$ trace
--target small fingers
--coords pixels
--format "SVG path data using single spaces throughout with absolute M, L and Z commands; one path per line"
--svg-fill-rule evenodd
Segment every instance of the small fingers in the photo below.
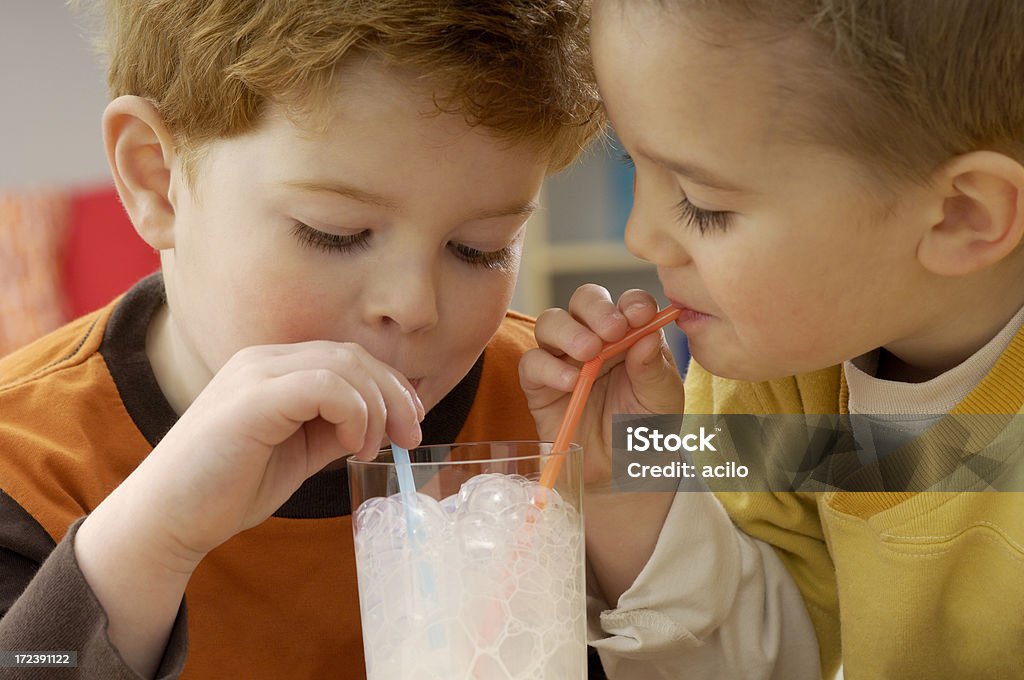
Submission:
M 570 300 L 568 311 L 560 309 L 550 309 L 541 314 L 537 322 L 535 333 L 539 346 L 555 356 L 567 355 L 580 362 L 585 362 L 595 357 L 605 343 L 621 338 L 629 328 L 626 318 L 620 313 L 607 290 L 594 284 L 586 284 L 577 289 Z
M 572 317 L 576 319 L 599 336 L 603 343 L 620 339 L 628 329 L 626 319 L 613 301 L 609 292 L 604 288 L 595 284 L 585 284 L 576 290 L 570 300 L 569 311 Z
M 394 368 L 375 358 L 361 346 L 350 343 L 336 344 L 333 350 L 338 362 L 350 368 L 353 376 L 367 375 L 368 381 L 358 385 L 361 392 L 368 399 L 369 421 L 366 439 L 363 446 L 355 452 L 363 460 L 373 458 L 386 434 L 401 447 L 412 448 L 419 445 L 422 435 L 419 423 L 426 413 L 418 395 L 407 378 Z
M 358 452 L 359 458 L 372 458 L 377 450 L 385 432 L 392 441 L 405 448 L 413 448 L 419 445 L 422 438 L 420 423 L 423 408 L 413 388 L 403 376 L 390 367 L 374 359 L 370 368 L 376 377 L 376 383 L 379 387 L 384 401 L 383 420 L 384 426 L 380 434 L 376 439 L 367 441 L 366 447 Z
M 683 411 L 684 399 L 683 382 L 662 330 L 640 340 L 626 352 L 625 363 L 626 371 L 638 401 L 648 411 L 654 413 L 679 413 Z
M 652 320 L 658 311 L 658 304 L 655 298 L 646 291 L 638 289 L 631 289 L 622 294 L 618 300 L 617 307 L 628 322 L 630 327 L 634 328 L 642 326 Z
M 390 375 L 389 383 L 393 377 L 409 395 L 419 420 L 425 416 L 425 410 L 418 394 L 406 377 L 396 370 L 375 358 L 363 346 L 353 343 L 341 343 L 329 341 L 310 341 L 288 345 L 270 345 L 245 348 L 235 355 L 253 363 L 261 362 L 270 375 L 279 375 L 303 368 L 322 366 L 329 368 L 344 377 L 349 377 L 361 382 L 357 377 L 361 374 L 372 375 L 372 379 L 381 380 L 384 376 L 380 368 Z
M 574 317 L 566 310 L 554 308 L 546 310 L 538 318 L 535 328 L 535 336 L 540 347 L 555 357 L 568 356 L 580 362 L 587 361 L 597 355 L 603 344 L 602 338 Z
M 526 392 L 534 392 L 546 388 L 550 388 L 564 393 L 572 390 L 579 374 L 579 369 L 554 356 L 543 349 L 531 349 L 525 353 L 520 362 L 519 369 L 521 385 Z
M 273 383 L 284 378 L 289 393 L 285 396 L 284 389 L 267 391 L 280 401 L 267 405 L 289 420 L 301 423 L 320 416 L 335 425 L 339 440 L 346 449 L 363 457 L 372 457 L 386 433 L 401 446 L 412 447 L 418 445 L 421 438 L 419 422 L 424 415 L 424 408 L 414 388 L 402 374 L 375 358 L 358 344 L 313 341 L 285 347 L 271 346 L 240 352 L 236 370 L 242 377 L 241 387 L 254 378 Z
M 336 426 L 339 442 L 346 451 L 352 452 L 362 449 L 366 440 L 371 408 L 380 408 L 380 398 L 370 400 L 351 383 L 332 371 L 322 368 L 312 368 L 291 372 L 270 378 L 262 383 L 258 399 L 264 404 L 259 410 L 265 414 L 266 428 L 252 434 L 268 445 L 275 446 L 285 440 L 303 424 L 320 417 Z

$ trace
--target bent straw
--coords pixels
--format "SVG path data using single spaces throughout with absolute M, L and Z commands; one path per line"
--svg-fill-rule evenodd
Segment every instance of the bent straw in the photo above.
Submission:
M 661 311 L 648 323 L 629 332 L 622 339 L 606 344 L 596 357 L 585 363 L 582 367 L 565 413 L 551 450 L 552 455 L 567 452 L 595 380 L 605 360 L 627 349 L 640 339 L 660 329 L 676 319 L 683 310 L 675 307 L 668 307 Z M 552 489 L 560 471 L 563 457 L 553 455 L 545 464 L 539 483 L 547 488 Z

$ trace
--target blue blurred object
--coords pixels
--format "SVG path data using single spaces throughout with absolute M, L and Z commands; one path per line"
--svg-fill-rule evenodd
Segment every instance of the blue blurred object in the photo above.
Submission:
M 674 356 L 680 375 L 685 378 L 690 360 L 690 356 L 687 339 L 686 335 L 676 327 L 670 326 L 666 335 L 666 340 Z
M 634 186 L 635 169 L 616 137 L 609 140 L 609 156 L 607 160 L 611 203 L 613 210 L 612 220 L 614 225 L 613 237 L 624 238 L 625 226 L 632 207 Z

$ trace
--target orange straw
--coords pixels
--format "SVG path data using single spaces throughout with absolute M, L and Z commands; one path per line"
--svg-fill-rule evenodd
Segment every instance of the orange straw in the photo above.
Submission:
M 660 329 L 676 319 L 683 310 L 675 307 L 668 307 L 661 311 L 646 325 L 632 330 L 620 340 L 606 344 L 596 357 L 584 363 L 570 398 L 570 401 L 556 436 L 551 452 L 555 454 L 567 452 L 593 385 L 605 360 L 627 349 L 640 339 Z M 544 466 L 539 483 L 549 489 L 553 488 L 562 464 L 563 456 L 552 456 Z

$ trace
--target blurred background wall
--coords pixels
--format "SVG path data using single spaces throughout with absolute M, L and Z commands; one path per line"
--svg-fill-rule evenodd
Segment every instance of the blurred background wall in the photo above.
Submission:
M 107 100 L 103 64 L 91 45 L 96 23 L 84 13 L 73 13 L 62 0 L 5 0 L 0 5 L 0 149 L 0 356 L 71 319 L 106 303 L 140 277 L 156 269 L 158 257 L 133 233 L 113 190 L 102 147 L 100 117 Z
M 100 58 L 93 52 L 82 26 L 62 0 L 5 0 L 0 7 L 0 94 L 5 104 L 0 109 L 0 188 L 9 189 L 64 184 L 87 184 L 107 181 L 109 177 L 100 139 L 100 116 L 107 101 L 104 70 Z

